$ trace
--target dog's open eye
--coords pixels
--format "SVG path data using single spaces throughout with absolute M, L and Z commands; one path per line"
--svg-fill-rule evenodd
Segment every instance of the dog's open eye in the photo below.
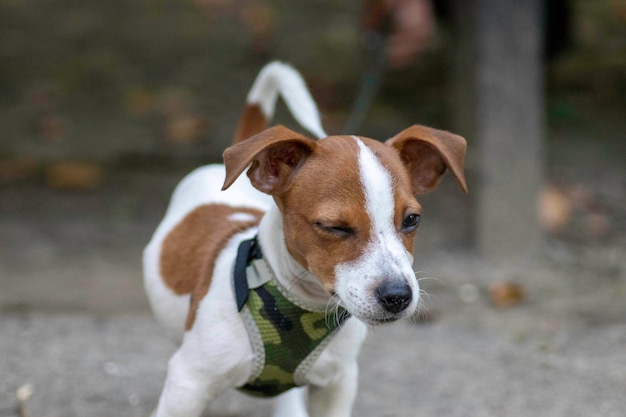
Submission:
M 413 214 L 408 214 L 404 219 L 402 223 L 402 232 L 404 233 L 408 233 L 412 232 L 418 228 L 421 218 L 420 214 L 416 214 L 412 213 Z
M 354 235 L 355 231 L 350 227 L 343 225 L 337 225 L 327 224 L 317 221 L 319 222 L 315 222 L 315 226 L 319 229 L 327 233 L 329 233 L 339 237 L 346 238 Z

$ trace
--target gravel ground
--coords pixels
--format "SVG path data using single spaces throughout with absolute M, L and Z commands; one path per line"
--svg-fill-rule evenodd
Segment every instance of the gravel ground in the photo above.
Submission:
M 535 264 L 525 283 L 527 295 L 523 304 L 507 309 L 496 308 L 489 302 L 488 289 L 494 283 L 519 276 L 510 268 L 504 270 L 487 266 L 468 257 L 439 254 L 425 264 L 426 269 L 439 271 L 437 279 L 423 280 L 424 287 L 432 296 L 425 299 L 429 312 L 427 319 L 371 329 L 361 357 L 360 390 L 354 415 L 366 417 L 473 416 L 623 416 L 626 409 L 626 307 L 622 301 L 626 295 L 625 261 L 613 254 L 585 251 L 559 255 L 558 263 L 545 257 L 540 267 Z M 86 416 L 147 416 L 156 404 L 164 377 L 167 360 L 175 348 L 162 334 L 150 315 L 139 310 L 129 314 L 96 313 L 79 309 L 66 310 L 6 309 L 0 320 L 0 416 L 14 416 L 15 391 L 21 386 L 31 383 L 35 393 L 26 404 L 29 417 Z M 267 401 L 249 399 L 237 393 L 230 393 L 211 406 L 206 416 L 268 416 L 272 407 Z M 616 274 L 597 275 L 599 266 L 592 263 L 603 257 L 602 266 L 610 261 Z M 528 266 L 520 265 L 517 271 L 530 271 Z M 567 279 L 577 270 L 577 279 Z
M 523 311 L 510 312 L 496 317 L 481 307 L 463 308 L 463 315 L 448 318 L 436 324 L 416 325 L 406 323 L 373 331 L 361 356 L 361 386 L 354 416 L 427 416 L 623 416 L 626 409 L 626 354 L 623 347 L 626 342 L 626 326 L 625 322 L 594 326 L 569 326 L 544 316 Z M 156 403 L 165 372 L 166 360 L 175 347 L 164 341 L 151 318 L 141 315 L 103 318 L 80 314 L 34 314 L 19 313 L 2 316 L 0 336 L 0 365 L 3 375 L 0 385 L 0 415 L 13 416 L 14 391 L 23 384 L 32 383 L 35 393 L 26 406 L 30 416 L 147 416 Z M 251 400 L 233 392 L 214 404 L 206 415 L 219 416 L 235 416 L 270 415 L 267 401 Z

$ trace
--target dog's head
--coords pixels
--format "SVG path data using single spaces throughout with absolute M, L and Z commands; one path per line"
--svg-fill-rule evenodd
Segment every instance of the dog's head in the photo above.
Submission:
M 466 144 L 464 139 L 451 133 L 416 125 L 401 132 L 384 143 L 356 136 L 331 136 L 319 141 L 312 140 L 281 126 L 271 128 L 227 149 L 224 154 L 226 169 L 225 190 L 249 166 L 247 174 L 256 189 L 273 196 L 282 214 L 286 245 L 290 255 L 307 270 L 316 276 L 327 291 L 338 296 L 342 304 L 351 314 L 364 321 L 373 324 L 393 321 L 411 314 L 415 311 L 419 297 L 419 287 L 413 269 L 413 243 L 422 209 L 415 196 L 434 190 L 446 168 L 450 170 L 463 190 L 467 191 L 463 171 L 463 166 Z

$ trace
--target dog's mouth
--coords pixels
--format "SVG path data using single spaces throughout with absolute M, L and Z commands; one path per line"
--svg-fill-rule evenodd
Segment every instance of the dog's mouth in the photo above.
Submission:
M 375 320 L 375 323 L 378 324 L 386 324 L 395 322 L 401 318 L 399 317 L 387 317 L 389 318 L 384 318 Z
M 344 305 L 344 307 L 349 314 L 368 325 L 375 326 L 382 326 L 394 323 L 408 317 L 412 314 L 410 309 L 395 313 L 380 310 L 378 311 L 362 311 L 366 309 L 352 308 L 352 309 Z
M 362 318 L 361 320 L 372 326 L 377 326 L 389 324 L 393 323 L 401 319 L 403 317 L 401 316 L 390 316 L 388 317 L 372 317 Z

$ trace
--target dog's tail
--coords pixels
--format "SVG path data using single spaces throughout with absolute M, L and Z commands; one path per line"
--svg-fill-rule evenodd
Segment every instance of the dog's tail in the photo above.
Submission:
M 302 77 L 294 68 L 281 62 L 275 61 L 265 66 L 258 75 L 247 97 L 246 105 L 238 123 L 234 138 L 234 143 L 240 142 L 258 133 L 267 127 L 273 117 L 277 99 L 280 94 L 294 118 L 300 125 L 320 139 L 327 136 L 321 124 L 320 114 L 314 101 L 310 94 Z

